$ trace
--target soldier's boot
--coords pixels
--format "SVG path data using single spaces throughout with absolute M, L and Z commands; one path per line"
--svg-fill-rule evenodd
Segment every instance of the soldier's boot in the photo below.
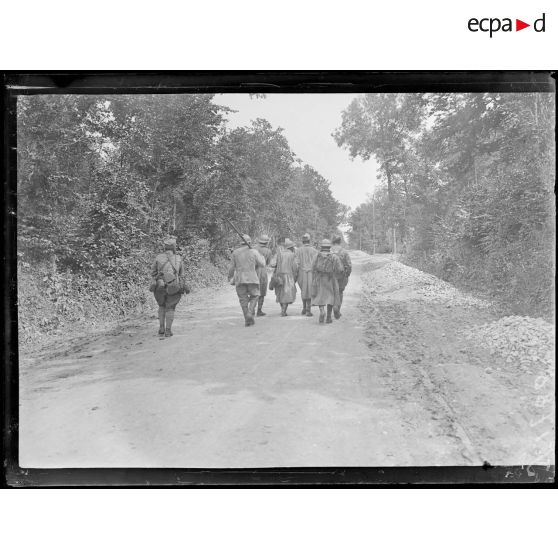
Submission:
M 305 299 L 302 300 L 303 304 L 303 308 L 301 312 L 302 315 L 306 315 L 307 313 L 307 300 Z
M 167 310 L 166 313 L 166 320 L 165 337 L 171 337 L 173 334 L 171 329 L 174 318 L 174 310 Z
M 327 312 L 326 323 L 332 323 L 332 313 L 333 305 L 328 304 L 327 307 Z
M 287 316 L 287 311 L 289 304 L 290 303 L 285 303 L 284 308 L 284 315 Z
M 325 317 L 324 306 L 319 306 L 319 313 L 320 311 L 319 319 L 319 323 L 324 323 L 325 319 Z
M 161 336 L 165 334 L 165 307 L 159 307 L 158 312 L 159 323 L 159 327 L 158 334 L 161 335 Z
M 311 311 L 311 299 L 306 299 L 307 305 L 307 309 L 306 316 L 308 317 L 312 317 L 313 315 Z
M 287 315 L 286 312 L 286 307 L 287 305 L 283 303 L 280 303 L 281 309 L 281 316 L 284 317 Z
M 262 309 L 264 300 L 264 297 L 262 296 L 261 295 L 258 299 L 257 316 L 264 316 L 267 314 L 265 313 L 264 313 Z
M 337 320 L 338 319 L 341 317 L 340 309 L 340 306 L 334 306 L 333 309 L 334 316 Z

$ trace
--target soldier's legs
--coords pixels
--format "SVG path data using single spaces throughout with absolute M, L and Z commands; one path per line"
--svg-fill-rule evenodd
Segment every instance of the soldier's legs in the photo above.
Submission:
M 255 325 L 254 316 L 256 305 L 258 301 L 260 294 L 260 289 L 258 284 L 245 284 L 246 300 L 246 306 L 245 321 L 245 325 L 248 326 Z
M 240 284 L 236 286 L 237 294 L 239 301 L 245 320 L 247 320 L 248 310 L 249 298 L 248 289 L 246 284 Z
M 166 312 L 166 323 L 165 336 L 172 336 L 172 332 L 171 330 L 174 318 L 175 311 L 167 309 Z
M 306 316 L 308 317 L 312 317 L 313 315 L 311 311 L 311 299 L 305 299 L 306 305 Z
M 159 334 L 162 335 L 164 334 L 165 322 L 165 314 L 166 294 L 165 289 L 155 289 L 154 296 L 158 304 Z
M 158 310 L 159 328 L 158 334 L 163 335 L 165 330 L 165 307 L 163 306 L 159 306 Z
M 252 320 L 256 310 L 256 306 L 258 302 L 259 298 L 259 295 L 250 295 L 249 303 L 248 308 L 249 313 L 252 317 Z
M 340 285 L 339 292 L 339 306 L 335 305 L 333 309 L 335 318 L 338 319 L 342 316 L 341 315 L 340 309 L 343 301 L 343 297 L 344 287 L 342 289 Z
M 258 299 L 257 314 L 257 316 L 264 316 L 267 314 L 262 311 L 262 309 L 265 297 L 260 295 Z
M 165 322 L 166 326 L 165 331 L 165 336 L 168 337 L 172 336 L 172 330 L 171 330 L 174 319 L 176 305 L 177 305 L 181 297 L 180 293 L 172 295 L 167 295 L 165 310 Z
M 302 300 L 303 304 L 303 308 L 301 312 L 302 315 L 306 315 L 307 311 L 307 300 L 303 298 Z
M 329 304 L 327 306 L 327 314 L 326 323 L 332 323 L 332 319 L 331 315 L 332 313 L 333 305 Z
M 319 316 L 319 323 L 324 323 L 325 318 L 324 305 L 320 305 L 319 308 L 320 315 Z

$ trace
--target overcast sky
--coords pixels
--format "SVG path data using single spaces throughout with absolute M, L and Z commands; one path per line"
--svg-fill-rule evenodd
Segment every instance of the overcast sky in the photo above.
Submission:
M 359 159 L 351 161 L 347 150 L 338 147 L 331 134 L 341 123 L 341 113 L 356 95 L 349 94 L 268 94 L 265 99 L 250 98 L 248 94 L 224 94 L 216 96 L 215 102 L 239 111 L 228 116 L 230 128 L 247 125 L 257 118 L 263 118 L 269 121 L 273 127 L 282 127 L 291 148 L 302 161 L 312 166 L 323 176 L 330 181 L 333 194 L 339 201 L 354 208 L 366 200 L 367 194 L 372 193 L 376 180 L 376 164 L 372 161 L 363 162 Z

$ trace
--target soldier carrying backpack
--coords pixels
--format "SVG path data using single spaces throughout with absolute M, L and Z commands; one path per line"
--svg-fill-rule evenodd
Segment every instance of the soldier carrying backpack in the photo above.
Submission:
M 167 237 L 164 241 L 164 252 L 157 255 L 151 270 L 152 281 L 150 289 L 153 293 L 159 307 L 158 313 L 159 321 L 159 336 L 171 337 L 173 335 L 171 330 L 176 306 L 180 300 L 182 294 L 190 292 L 185 282 L 184 271 L 182 259 L 180 255 L 176 254 L 176 238 L 172 237 Z
M 319 323 L 332 323 L 331 315 L 333 307 L 340 305 L 339 292 L 339 286 L 337 280 L 337 275 L 343 272 L 343 265 L 337 255 L 331 252 L 331 243 L 327 238 L 321 241 L 321 248 L 314 261 L 312 271 L 312 291 L 311 306 L 319 306 Z M 325 307 L 327 310 L 327 318 L 324 312 Z

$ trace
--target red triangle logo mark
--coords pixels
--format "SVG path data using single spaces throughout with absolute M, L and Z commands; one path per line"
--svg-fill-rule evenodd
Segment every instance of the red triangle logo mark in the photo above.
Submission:
M 531 25 L 522 21 L 523 20 L 516 19 L 516 31 L 519 31 L 526 28 L 530 26 Z

